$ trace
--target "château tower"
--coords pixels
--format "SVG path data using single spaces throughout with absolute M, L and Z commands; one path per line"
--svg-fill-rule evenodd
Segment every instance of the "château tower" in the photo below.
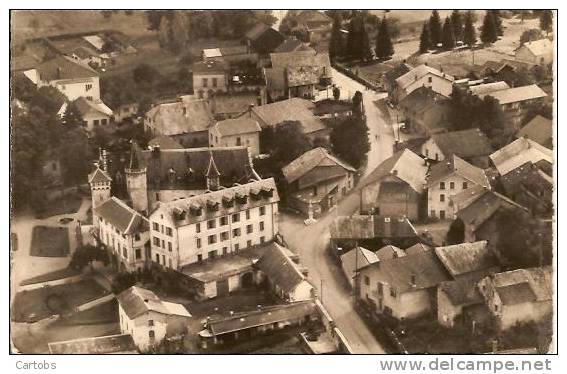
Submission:
M 215 191 L 219 189 L 220 185 L 220 173 L 215 163 L 212 151 L 210 153 L 210 158 L 209 163 L 206 174 L 206 181 L 207 189 L 211 191 Z
M 96 168 L 89 176 L 88 180 L 91 190 L 92 207 L 93 211 L 111 197 L 111 185 L 112 179 L 107 172 L 106 151 L 101 149 L 100 155 L 100 159 L 96 166 Z M 95 227 L 99 225 L 95 217 L 93 224 L 94 223 Z M 93 214 L 93 217 L 97 216 Z
M 131 146 L 130 159 L 125 170 L 126 186 L 128 195 L 131 201 L 133 209 L 139 212 L 147 213 L 148 211 L 147 173 L 147 169 L 144 167 L 140 167 L 138 159 L 138 148 L 137 143 L 133 141 Z

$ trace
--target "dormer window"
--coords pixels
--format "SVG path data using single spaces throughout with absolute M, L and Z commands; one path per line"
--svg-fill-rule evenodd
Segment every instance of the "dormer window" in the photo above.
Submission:
M 236 195 L 236 200 L 238 204 L 246 204 L 247 202 L 247 195 L 243 193 L 239 192 Z
M 219 209 L 219 203 L 217 201 L 209 200 L 207 202 L 207 209 L 210 211 L 218 211 Z

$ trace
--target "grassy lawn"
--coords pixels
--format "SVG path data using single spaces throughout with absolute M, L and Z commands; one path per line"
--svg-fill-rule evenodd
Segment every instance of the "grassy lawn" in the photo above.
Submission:
M 69 253 L 69 245 L 68 228 L 39 226 L 33 228 L 31 249 L 30 253 L 32 256 L 47 257 L 66 257 Z
M 23 286 L 38 283 L 46 282 L 70 277 L 75 276 L 80 274 L 79 271 L 72 268 L 67 267 L 62 269 L 51 272 L 34 277 L 24 280 L 19 284 Z
M 77 194 L 68 194 L 68 195 L 46 203 L 46 205 L 44 209 L 40 211 L 36 212 L 36 218 L 41 219 L 47 218 L 53 216 L 67 214 L 71 214 L 76 213 L 79 209 L 81 205 L 82 201 L 82 197 Z
M 108 292 L 92 279 L 89 279 L 73 283 L 19 292 L 14 299 L 12 307 L 12 320 L 16 322 L 26 322 L 31 323 L 58 314 L 67 314 L 78 306 L 106 295 Z
M 115 299 L 87 310 L 75 313 L 60 320 L 57 322 L 65 325 L 85 325 L 118 322 L 118 304 Z

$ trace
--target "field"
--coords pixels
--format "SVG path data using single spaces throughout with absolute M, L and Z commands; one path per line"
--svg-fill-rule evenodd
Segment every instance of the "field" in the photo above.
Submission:
M 54 315 L 68 313 L 78 306 L 106 295 L 108 292 L 92 279 L 73 283 L 43 288 L 20 292 L 15 296 L 12 307 L 12 320 L 15 322 L 36 322 Z
M 37 226 L 33 228 L 31 249 L 30 252 L 31 256 L 48 257 L 66 257 L 69 253 L 69 236 L 67 228 L 55 227 Z

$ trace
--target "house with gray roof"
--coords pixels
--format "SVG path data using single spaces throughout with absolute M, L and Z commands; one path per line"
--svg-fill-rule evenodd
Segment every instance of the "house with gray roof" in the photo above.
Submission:
M 528 162 L 541 166 L 544 170 L 552 168 L 553 160 L 553 151 L 528 138 L 521 137 L 511 143 L 492 153 L 490 156 L 492 162 L 501 176 L 503 176 L 523 165 Z M 551 171 L 547 173 L 551 176 Z
M 399 122 L 403 120 L 408 130 L 414 132 L 427 136 L 450 130 L 450 125 L 448 120 L 451 108 L 449 99 L 442 94 L 435 92 L 431 87 L 423 86 L 414 90 L 399 101 L 398 106 L 402 114 L 402 118 L 398 118 Z
M 392 101 L 396 103 L 400 102 L 405 97 L 415 90 L 421 87 L 426 87 L 430 88 L 435 92 L 446 97 L 450 96 L 452 92 L 454 78 L 451 76 L 425 64 L 422 64 L 412 69 L 406 73 L 398 77 L 395 81 L 396 83 L 392 95 Z
M 519 323 L 526 322 L 538 322 L 550 317 L 553 312 L 553 300 L 554 288 L 553 284 L 554 272 L 552 266 L 520 269 L 493 274 L 481 280 L 478 285 L 480 291 L 488 308 L 497 321 L 500 329 L 505 330 Z
M 453 155 L 434 165 L 430 169 L 426 179 L 428 213 L 430 217 L 437 217 L 443 220 L 452 218 L 454 214 L 454 207 L 450 200 L 450 198 L 464 190 L 477 186 L 481 186 L 487 189 L 492 189 L 489 180 L 483 169 L 471 164 L 454 154 Z
M 336 205 L 354 186 L 354 175 L 356 169 L 330 153 L 322 147 L 318 147 L 304 153 L 283 168 L 282 172 L 288 185 L 288 205 L 305 215 L 317 217 Z
M 49 353 L 58 355 L 79 354 L 138 354 L 138 351 L 131 335 L 129 334 L 117 334 L 113 335 L 109 335 L 96 337 L 83 338 L 65 341 L 52 342 L 48 343 Z
M 542 65 L 552 63 L 554 59 L 554 43 L 547 38 L 544 38 L 539 40 L 525 42 L 519 47 L 515 51 L 515 59 L 520 61 L 527 62 L 533 64 Z
M 516 133 L 516 138 L 524 137 L 533 141 L 547 148 L 552 149 L 553 147 L 553 121 L 540 115 L 537 115 L 533 118 L 523 127 Z
M 424 159 L 409 149 L 405 149 L 397 152 L 391 157 L 385 160 L 370 173 L 361 187 L 360 192 L 360 210 L 364 213 L 373 213 L 383 215 L 404 215 L 411 220 L 416 220 L 424 215 L 425 205 L 424 187 L 429 166 Z
M 493 150 L 489 139 L 479 128 L 433 134 L 422 144 L 420 154 L 433 161 L 443 161 L 452 155 L 456 155 L 468 162 L 483 169 L 489 167 L 489 157 Z
M 219 147 L 246 146 L 251 157 L 257 157 L 260 153 L 260 141 L 259 137 L 261 130 L 261 128 L 257 121 L 247 116 L 242 116 L 242 117 L 231 119 L 227 119 L 216 122 L 213 126 L 209 128 L 209 147 Z
M 140 351 L 145 352 L 158 345 L 165 337 L 181 336 L 186 334 L 189 321 L 192 316 L 183 305 L 163 300 L 150 290 L 137 286 L 132 286 L 121 293 L 117 296 L 120 327 L 122 334 L 131 334 L 135 344 Z

